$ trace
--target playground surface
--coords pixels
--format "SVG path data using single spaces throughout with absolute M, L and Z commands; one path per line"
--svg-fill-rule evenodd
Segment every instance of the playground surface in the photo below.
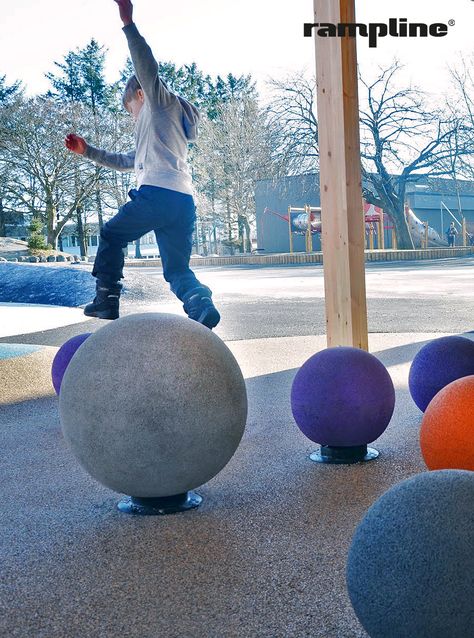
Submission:
M 157 638 L 225 638 L 282 637 L 367 638 L 350 605 L 345 586 L 345 557 L 356 526 L 369 506 L 392 485 L 426 469 L 419 450 L 418 433 L 421 414 L 408 393 L 408 370 L 415 354 L 428 340 L 447 334 L 464 334 L 472 339 L 474 298 L 471 282 L 473 258 L 440 263 L 372 265 L 367 268 L 371 352 L 387 366 L 396 387 L 396 408 L 390 426 L 373 445 L 380 451 L 380 459 L 364 465 L 332 466 L 313 464 L 307 456 L 318 447 L 303 436 L 294 423 L 289 402 L 290 385 L 299 366 L 315 352 L 325 348 L 322 268 L 312 267 L 200 269 L 196 274 L 213 288 L 216 302 L 223 311 L 223 322 L 216 331 L 234 353 L 245 376 L 249 401 L 249 416 L 245 435 L 233 459 L 219 475 L 197 490 L 205 499 L 201 508 L 175 516 L 133 518 L 114 509 L 119 496 L 95 482 L 79 466 L 62 439 L 55 393 L 44 391 L 44 374 L 37 397 L 3 402 L 1 415 L 3 510 L 0 539 L 2 574 L 0 585 L 0 636 L 47 638 Z M 43 359 L 51 359 L 57 346 L 74 334 L 96 330 L 103 322 L 93 320 L 35 332 L 4 336 L 1 341 L 46 345 Z M 157 304 L 142 308 L 124 305 L 125 312 L 154 311 L 183 312 L 164 286 Z M 149 276 L 158 279 L 161 272 L 149 269 Z

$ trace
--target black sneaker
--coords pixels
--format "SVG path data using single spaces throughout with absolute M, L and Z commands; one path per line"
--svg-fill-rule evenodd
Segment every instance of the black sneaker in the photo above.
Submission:
M 211 297 L 211 291 L 206 287 L 197 288 L 189 292 L 183 300 L 184 302 L 183 308 L 190 319 L 192 319 L 202 324 L 212 330 L 220 321 L 220 314 L 213 304 Z
M 100 285 L 97 285 L 96 290 L 96 296 L 93 301 L 85 306 L 84 311 L 85 316 L 94 317 L 103 319 L 112 320 L 119 318 L 119 304 L 121 285 L 119 285 L 112 287 L 104 287 Z

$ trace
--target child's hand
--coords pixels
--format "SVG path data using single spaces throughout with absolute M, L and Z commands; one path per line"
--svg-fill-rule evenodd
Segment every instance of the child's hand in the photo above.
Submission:
M 87 144 L 85 140 L 81 137 L 72 133 L 66 136 L 65 141 L 65 146 L 71 151 L 77 154 L 83 155 L 85 151 Z
M 113 0 L 118 4 L 119 8 L 120 16 L 125 27 L 133 22 L 132 16 L 133 10 L 133 6 L 131 0 Z

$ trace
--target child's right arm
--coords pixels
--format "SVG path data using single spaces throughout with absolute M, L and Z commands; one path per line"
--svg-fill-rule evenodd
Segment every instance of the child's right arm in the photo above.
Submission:
M 124 154 L 120 153 L 111 153 L 101 149 L 96 148 L 90 145 L 80 136 L 71 133 L 66 136 L 65 140 L 65 144 L 68 149 L 75 153 L 83 156 L 103 166 L 120 171 L 130 171 L 134 169 L 135 150 Z

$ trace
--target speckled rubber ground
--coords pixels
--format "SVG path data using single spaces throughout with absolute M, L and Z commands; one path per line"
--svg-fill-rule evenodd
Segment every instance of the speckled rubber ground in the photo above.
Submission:
M 49 346 L 41 346 L 0 343 L 0 406 L 25 401 L 43 398 L 54 395 L 54 390 L 51 377 L 51 365 L 58 348 Z
M 249 419 L 242 443 L 226 469 L 198 491 L 205 499 L 200 509 L 172 516 L 135 518 L 118 512 L 115 505 L 120 496 L 99 485 L 80 468 L 62 438 L 56 397 L 48 396 L 1 406 L 0 418 L 2 506 L 0 525 L 1 578 L 0 583 L 0 636 L 11 638 L 317 638 L 366 638 L 350 604 L 345 585 L 346 556 L 355 528 L 369 506 L 394 483 L 425 470 L 417 439 L 421 414 L 407 393 L 409 364 L 420 347 L 436 334 L 371 335 L 370 349 L 390 370 L 397 392 L 396 412 L 388 429 L 374 445 L 380 452 L 380 459 L 361 466 L 326 466 L 312 463 L 307 457 L 316 447 L 300 433 L 293 421 L 289 400 L 291 384 L 297 369 L 313 352 L 325 347 L 325 337 L 294 337 L 227 342 L 243 369 L 249 397 Z

